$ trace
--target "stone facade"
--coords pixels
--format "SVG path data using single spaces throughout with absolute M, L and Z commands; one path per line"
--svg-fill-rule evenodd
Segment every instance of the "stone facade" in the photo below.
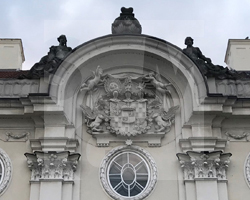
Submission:
M 2 172 L 0 180 L 0 196 L 6 200 L 18 199 L 25 200 L 45 200 L 49 199 L 60 200 L 107 199 L 160 199 L 187 200 L 202 200 L 206 199 L 223 200 L 245 199 L 250 193 L 249 123 L 250 111 L 248 80 L 217 79 L 203 76 L 194 62 L 177 47 L 165 41 L 145 35 L 115 34 L 96 39 L 78 47 L 61 63 L 55 73 L 36 79 L 0 79 L 0 86 L 0 157 Z

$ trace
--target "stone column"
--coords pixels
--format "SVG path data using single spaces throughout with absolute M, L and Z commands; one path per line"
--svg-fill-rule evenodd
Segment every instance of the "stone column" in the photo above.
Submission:
M 216 200 L 228 200 L 227 185 L 226 171 L 229 165 L 230 161 L 231 153 L 222 153 L 222 151 L 202 152 L 189 151 L 186 153 L 178 153 L 177 156 L 179 160 L 182 170 L 183 168 L 185 186 L 186 192 L 186 200 L 209 200 L 211 199 Z
M 70 200 L 72 199 L 72 192 L 74 180 L 74 173 L 76 170 L 78 162 L 80 155 L 79 153 L 70 153 L 69 151 L 57 152 L 39 152 L 37 151 L 33 153 L 25 153 L 26 159 L 27 157 L 27 162 L 28 166 L 31 171 L 31 185 L 30 200 L 46 200 L 50 199 L 57 200 L 63 200 L 65 199 L 63 194 L 67 194 L 67 199 Z

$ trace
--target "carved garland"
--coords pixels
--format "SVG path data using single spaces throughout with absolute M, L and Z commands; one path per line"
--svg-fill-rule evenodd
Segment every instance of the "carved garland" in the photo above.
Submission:
M 6 152 L 1 149 L 0 150 L 0 160 L 1 160 L 3 165 L 3 169 L 2 169 L 3 171 L 2 176 L 3 174 L 3 178 L 0 184 L 0 195 L 3 194 L 3 193 L 7 188 L 11 180 L 12 172 L 12 166 L 11 161 L 9 157 L 6 153 Z
M 157 181 L 157 167 L 155 162 L 148 152 L 143 149 L 143 148 L 136 146 L 119 146 L 119 147 L 112 149 L 106 156 L 103 160 L 100 169 L 100 180 L 105 191 L 113 198 L 117 200 L 123 200 L 128 199 L 128 198 L 123 197 L 115 193 L 114 193 L 109 184 L 107 178 L 107 169 L 109 164 L 113 157 L 122 152 L 127 150 L 128 151 L 133 151 L 139 154 L 145 158 L 149 165 L 151 169 L 151 177 L 148 185 L 144 192 L 143 192 L 137 196 L 133 197 L 129 197 L 130 200 L 138 200 L 143 199 L 149 195 L 150 193 L 154 188 Z

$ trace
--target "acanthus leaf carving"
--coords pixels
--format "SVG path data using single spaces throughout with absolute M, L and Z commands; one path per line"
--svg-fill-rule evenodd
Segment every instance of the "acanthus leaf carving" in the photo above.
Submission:
M 189 151 L 186 153 L 178 153 L 177 156 L 184 173 L 184 180 L 186 181 L 191 180 L 195 180 L 200 178 L 205 179 L 216 179 L 220 181 L 224 181 L 227 180 L 226 177 L 226 171 L 229 166 L 230 161 L 231 153 L 222 153 L 222 151 L 205 152 L 201 152 Z
M 71 154 L 67 151 L 63 152 L 47 152 L 49 153 L 41 152 L 36 152 L 33 154 L 29 153 L 25 153 L 27 160 L 28 167 L 31 171 L 31 181 L 39 181 L 42 179 L 61 179 L 65 181 L 73 181 L 74 179 L 74 173 L 76 170 L 79 158 L 80 158 L 80 154 L 76 153 L 71 153 Z

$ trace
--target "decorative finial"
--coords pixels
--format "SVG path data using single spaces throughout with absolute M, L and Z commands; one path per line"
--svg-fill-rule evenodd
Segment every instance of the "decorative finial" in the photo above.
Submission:
M 142 30 L 142 28 L 138 20 L 134 17 L 133 8 L 128 8 L 122 7 L 121 10 L 120 17 L 116 18 L 113 24 L 112 25 L 112 34 L 141 34 Z

